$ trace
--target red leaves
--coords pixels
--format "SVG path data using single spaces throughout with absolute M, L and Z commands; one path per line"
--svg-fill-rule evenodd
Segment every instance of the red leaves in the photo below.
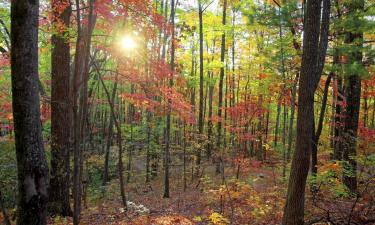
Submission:
M 179 116 L 183 118 L 186 122 L 190 123 L 194 123 L 195 121 L 194 115 L 193 115 L 192 111 L 192 107 L 189 103 L 184 100 L 184 96 L 180 93 L 173 89 L 166 87 L 161 87 L 160 89 L 161 95 L 165 101 L 165 102 L 169 102 L 171 103 L 171 107 L 172 113 L 176 113 Z
M 9 67 L 10 66 L 10 62 L 9 55 L 7 54 L 0 54 L 0 75 L 2 71 L 5 67 Z

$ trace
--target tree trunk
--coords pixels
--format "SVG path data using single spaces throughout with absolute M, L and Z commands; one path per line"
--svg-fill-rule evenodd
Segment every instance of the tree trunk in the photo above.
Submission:
M 49 213 L 65 216 L 72 216 L 69 200 L 70 164 L 70 129 L 72 117 L 70 106 L 70 99 L 66 97 L 70 95 L 70 50 L 69 41 L 64 36 L 69 28 L 70 24 L 71 8 L 69 2 L 63 12 L 57 9 L 61 4 L 65 4 L 67 0 L 54 0 L 52 3 L 55 27 L 62 22 L 65 27 L 63 31 L 54 31 L 58 33 L 52 35 L 52 69 L 51 114 L 51 168 L 49 208 Z
M 127 209 L 127 204 L 125 192 L 125 187 L 123 173 L 123 160 L 122 162 L 123 155 L 122 138 L 122 134 L 120 122 L 120 119 L 116 117 L 114 103 L 112 102 L 110 94 L 101 76 L 100 75 L 100 71 L 97 65 L 94 62 L 94 66 L 96 70 L 99 75 L 100 80 L 106 95 L 108 103 L 109 103 L 110 107 L 111 114 L 114 120 L 114 123 L 117 131 L 117 135 L 118 155 L 119 153 L 118 160 L 118 168 L 120 187 L 120 192 L 123 205 L 126 211 Z M 116 81 L 114 82 L 118 82 L 118 75 L 116 72 Z
M 341 103 L 345 100 L 343 99 L 344 93 L 342 85 L 342 78 L 337 76 L 337 84 L 335 84 L 337 87 L 337 95 L 335 98 L 335 111 L 334 132 L 334 148 L 333 159 L 338 160 L 342 160 L 342 155 L 343 153 L 342 148 L 343 142 L 342 138 L 343 122 L 342 116 L 343 112 L 343 108 Z
M 313 175 L 316 175 L 317 171 L 317 167 L 318 159 L 317 155 L 318 149 L 318 145 L 321 133 L 322 133 L 325 110 L 327 105 L 328 93 L 331 80 L 332 76 L 332 73 L 330 73 L 327 78 L 324 89 L 323 94 L 322 104 L 319 118 L 318 123 L 317 129 L 315 133 L 313 138 L 314 138 L 312 145 L 312 154 L 311 171 Z
M 103 179 L 103 185 L 105 185 L 109 180 L 109 164 L 110 148 L 112 144 L 113 128 L 114 119 L 112 113 L 110 113 L 109 118 L 108 134 L 107 139 L 105 154 L 104 170 Z M 117 90 L 117 83 L 116 81 L 113 87 L 111 99 L 112 103 L 116 102 L 115 101 L 116 94 Z
M 274 145 L 276 148 L 278 141 L 279 126 L 280 122 L 281 106 L 282 99 L 282 95 L 281 93 L 278 99 L 277 110 L 276 118 L 276 122 L 274 136 Z
M 6 225 L 11 225 L 10 219 L 6 210 L 6 208 L 4 204 L 3 197 L 0 189 L 0 210 L 2 213 L 4 218 L 3 219 L 3 224 Z
M 221 143 L 222 139 L 221 135 L 222 129 L 222 117 L 223 97 L 223 88 L 224 84 L 225 66 L 221 65 L 220 71 L 219 90 L 218 112 L 217 114 L 219 121 L 218 120 L 217 131 L 217 142 L 216 140 L 217 151 L 221 151 Z M 224 64 L 225 62 L 225 54 L 226 38 L 225 31 L 223 31 L 221 41 L 221 63 Z M 227 4 L 227 0 L 224 0 L 223 5 L 222 25 L 226 25 L 226 16 Z M 218 157 L 221 159 L 217 160 L 216 158 L 216 172 L 220 172 L 220 164 L 222 160 L 221 155 Z
M 203 10 L 201 0 L 198 0 L 198 4 L 199 26 L 199 64 L 200 62 L 199 69 L 199 113 L 198 124 L 199 134 L 203 136 L 204 120 L 204 62 L 203 53 L 204 55 L 203 48 Z M 197 159 L 196 164 L 198 165 L 200 164 L 201 156 L 201 150 L 197 148 Z
M 170 152 L 169 154 L 170 148 L 170 140 L 171 118 L 171 101 L 169 98 L 168 103 L 167 111 L 168 109 L 168 111 L 166 123 L 166 139 L 165 156 L 164 161 L 165 165 L 164 188 L 164 192 L 163 197 L 165 198 L 169 198 L 170 196 L 169 185 L 169 168 Z M 169 80 L 169 85 L 170 91 L 172 91 L 173 85 L 173 78 L 175 71 L 175 61 L 174 63 L 175 57 L 175 27 L 174 29 L 175 21 L 175 0 L 171 0 L 171 24 L 172 28 L 171 41 L 171 57 L 170 62 L 171 76 Z
M 287 159 L 288 163 L 289 162 L 291 157 L 291 153 L 293 138 L 294 124 L 295 110 L 296 98 L 297 90 L 297 86 L 299 78 L 299 72 L 296 76 L 294 84 L 292 89 L 291 98 L 291 114 L 289 122 L 288 139 Z
M 298 106 L 299 108 L 297 116 L 297 132 L 296 149 L 293 157 L 286 201 L 283 218 L 283 225 L 300 225 L 304 224 L 304 213 L 305 193 L 306 181 L 308 173 L 310 161 L 312 141 L 312 137 L 314 126 L 312 118 L 314 118 L 314 94 L 319 83 L 321 72 L 318 70 L 324 65 L 326 49 L 326 41 L 328 37 L 330 2 L 329 0 L 323 0 L 323 14 L 322 23 L 320 23 L 321 13 L 321 0 L 307 1 L 306 6 L 304 24 L 303 52 L 302 59 L 301 70 L 298 94 Z
M 345 162 L 344 167 L 343 182 L 353 194 L 357 192 L 357 163 L 355 158 L 357 154 L 356 152 L 357 146 L 358 127 L 361 95 L 361 82 L 360 75 L 355 73 L 351 72 L 349 76 L 348 81 L 346 84 L 346 97 L 347 102 L 346 106 L 345 123 L 343 133 L 344 137 L 343 150 L 343 159 Z M 346 33 L 345 43 L 351 44 L 355 43 L 355 49 L 349 55 L 349 63 L 361 65 L 363 56 L 362 52 L 363 40 L 363 33 L 360 31 L 353 31 Z M 349 13 L 353 13 L 356 21 L 358 20 L 358 13 L 362 13 L 364 10 L 364 0 L 359 0 L 361 1 L 349 2 L 348 6 Z
M 38 38 L 39 4 L 38 0 L 32 1 L 11 1 L 11 68 L 12 90 L 12 99 L 16 153 L 17 158 L 18 188 L 17 225 L 42 225 L 46 224 L 46 207 L 48 199 L 48 166 L 45 155 L 42 137 L 42 125 L 40 119 L 38 60 Z

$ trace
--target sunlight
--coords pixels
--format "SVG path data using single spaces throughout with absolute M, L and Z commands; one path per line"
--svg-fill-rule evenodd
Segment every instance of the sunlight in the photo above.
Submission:
M 129 37 L 130 36 L 126 36 L 122 38 L 120 44 L 121 42 L 121 47 L 126 50 L 131 50 L 137 47 L 137 45 L 133 38 Z

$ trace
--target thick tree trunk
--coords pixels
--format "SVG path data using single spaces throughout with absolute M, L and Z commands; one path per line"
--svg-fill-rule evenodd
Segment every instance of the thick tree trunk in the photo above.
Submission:
M 359 117 L 361 94 L 361 82 L 360 75 L 355 73 L 351 72 L 345 87 L 346 91 L 347 102 L 346 106 L 345 123 L 343 133 L 344 137 L 343 150 L 343 159 L 345 162 L 343 178 L 343 182 L 353 194 L 357 192 L 357 163 L 355 158 L 356 156 L 358 129 Z M 355 43 L 355 50 L 349 54 L 349 63 L 355 63 L 362 66 L 362 60 L 363 56 L 362 52 L 363 40 L 363 33 L 359 31 L 351 31 L 346 34 L 345 43 L 351 44 Z M 358 14 L 361 14 L 364 10 L 364 0 L 349 2 L 347 6 L 350 14 L 351 12 L 355 18 L 354 20 L 357 21 Z
M 70 133 L 72 121 L 72 115 L 70 107 L 70 99 L 66 96 L 70 96 L 70 51 L 69 40 L 63 37 L 70 25 L 71 6 L 69 2 L 62 14 L 58 9 L 62 4 L 66 4 L 67 0 L 53 0 L 52 5 L 55 20 L 53 21 L 56 26 L 61 23 L 65 26 L 64 31 L 54 31 L 58 32 L 52 36 L 52 71 L 51 117 L 51 168 L 49 208 L 49 213 L 56 214 L 63 216 L 72 216 L 69 200 L 70 166 Z
M 359 117 L 360 104 L 361 88 L 361 83 L 360 79 L 358 75 L 353 75 L 349 77 L 348 84 L 346 88 L 347 98 L 347 103 L 345 120 L 345 124 L 343 132 L 344 137 L 343 150 L 343 160 L 346 162 L 344 167 L 346 171 L 343 176 L 343 183 L 348 187 L 351 192 L 356 193 L 357 189 L 357 163 L 355 158 L 356 154 L 357 136 Z
M 6 208 L 4 204 L 3 197 L 0 189 L 0 211 L 2 212 L 3 216 L 3 224 L 6 225 L 11 225 L 10 219 L 8 214 L 6 210 Z
M 32 1 L 11 1 L 11 67 L 12 89 L 12 100 L 17 161 L 18 183 L 17 225 L 42 225 L 46 224 L 46 207 L 48 199 L 48 167 L 45 155 L 42 137 L 42 125 L 40 119 L 38 60 L 38 38 L 39 4 L 38 0 Z

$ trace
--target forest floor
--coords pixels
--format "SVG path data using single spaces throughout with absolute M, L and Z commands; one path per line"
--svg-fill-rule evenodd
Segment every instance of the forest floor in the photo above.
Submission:
M 279 190 L 285 190 L 285 182 L 276 179 L 278 171 L 268 166 L 262 166 L 260 162 L 254 161 L 246 161 L 247 165 L 241 167 L 239 180 L 235 179 L 237 168 L 228 166 L 225 171 L 225 178 L 224 185 L 222 185 L 222 175 L 215 175 L 215 166 L 210 163 L 202 166 L 203 175 L 199 174 L 197 178 L 187 177 L 187 188 L 183 192 L 183 177 L 178 169 L 172 169 L 170 181 L 170 198 L 163 198 L 163 173 L 146 185 L 144 181 L 130 182 L 127 187 L 127 199 L 137 205 L 141 205 L 147 208 L 149 212 L 141 213 L 133 207 L 129 207 L 129 210 L 125 212 L 119 195 L 118 180 L 112 180 L 96 201 L 88 201 L 84 208 L 81 221 L 83 225 L 100 225 L 105 224 L 130 225 L 163 224 L 167 225 L 212 224 L 280 224 L 284 192 Z M 58 218 L 50 218 L 49 224 L 72 224 L 71 218 Z M 250 217 L 254 219 L 253 223 L 249 222 Z
M 126 213 L 120 199 L 118 180 L 113 180 L 99 193 L 94 194 L 98 198 L 92 199 L 93 193 L 88 192 L 89 199 L 83 210 L 81 222 L 82 225 L 102 225 L 106 224 L 123 225 L 204 225 L 208 224 L 219 225 L 272 225 L 281 224 L 284 203 L 286 197 L 287 181 L 283 176 L 283 165 L 275 159 L 263 163 L 252 159 L 246 159 L 241 165 L 239 179 L 236 179 L 237 169 L 228 162 L 226 166 L 224 184 L 221 174 L 217 175 L 213 164 L 209 162 L 202 164 L 202 172 L 193 180 L 189 172 L 187 178 L 187 189 L 183 191 L 183 174 L 179 166 L 171 168 L 170 190 L 170 198 L 162 198 L 164 190 L 162 172 L 148 184 L 144 183 L 143 166 L 134 165 L 133 176 L 128 184 L 126 189 L 128 200 L 136 205 L 148 208 L 146 213 L 141 212 L 135 207 L 130 206 Z M 334 189 L 330 185 L 323 187 L 315 194 L 311 191 L 310 183 L 306 190 L 306 220 L 311 224 L 344 224 L 350 216 L 353 224 L 375 224 L 366 222 L 375 215 L 375 206 L 371 206 L 369 199 L 373 198 L 374 189 L 368 189 L 360 199 L 341 197 L 333 197 L 332 191 L 337 193 L 341 191 Z M 66 219 L 60 218 L 51 218 L 49 224 L 72 224 L 71 218 Z M 323 174 L 325 170 L 336 168 L 334 164 L 328 164 L 324 162 L 319 167 Z M 320 158 L 326 158 L 323 153 Z M 289 175 L 289 170 L 284 173 Z

